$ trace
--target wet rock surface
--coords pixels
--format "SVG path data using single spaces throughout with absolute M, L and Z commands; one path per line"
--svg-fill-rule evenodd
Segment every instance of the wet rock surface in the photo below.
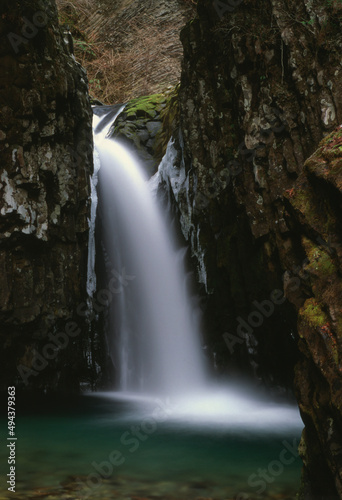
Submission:
M 75 390 L 86 366 L 83 361 L 81 334 L 69 339 L 68 347 L 56 353 L 56 344 L 52 344 L 47 358 L 34 366 L 34 349 L 42 354 L 42 350 L 50 341 L 47 335 L 65 331 L 68 321 L 76 321 L 74 332 L 84 328 L 83 318 L 76 317 L 76 307 L 85 299 L 89 200 L 89 177 L 92 171 L 92 153 L 91 110 L 87 94 L 87 79 L 84 71 L 69 54 L 58 25 L 55 1 L 5 2 L 2 6 L 0 53 L 2 72 L 0 82 L 0 153 L 1 157 L 0 178 L 0 269 L 0 320 L 2 381 L 3 387 L 16 380 L 18 385 L 27 387 Z M 25 366 L 23 376 L 16 370 L 19 365 Z
M 266 0 L 257 4 L 247 0 L 233 7 L 220 2 L 198 1 L 198 17 L 183 30 L 182 37 L 185 53 L 180 93 L 181 127 L 184 140 L 185 180 L 177 195 L 183 231 L 198 262 L 199 274 L 206 292 L 205 312 L 208 318 L 206 328 L 218 367 L 250 364 L 257 377 L 287 385 L 291 383 L 295 366 L 295 385 L 298 401 L 306 427 L 300 451 L 304 459 L 302 498 L 341 498 L 340 428 L 341 418 L 340 386 L 341 256 L 340 129 L 329 135 L 342 121 L 341 70 L 341 5 L 325 2 L 289 2 Z M 270 303 L 274 292 L 285 301 Z

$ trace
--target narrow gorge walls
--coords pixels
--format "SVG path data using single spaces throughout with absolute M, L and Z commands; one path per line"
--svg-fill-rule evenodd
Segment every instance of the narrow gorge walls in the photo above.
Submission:
M 0 174 L 0 319 L 2 387 L 17 381 L 17 387 L 76 390 L 82 376 L 86 377 L 86 365 L 81 348 L 85 334 L 83 319 L 75 313 L 77 306 L 85 300 L 89 201 L 89 177 L 92 171 L 92 151 L 91 110 L 87 94 L 87 80 L 85 72 L 69 53 L 58 24 L 55 1 L 25 1 L 11 2 L 6 0 L 1 3 L 0 32 L 0 153 L 1 157 Z M 62 332 L 58 340 L 54 335 Z
M 340 377 L 341 267 L 341 207 L 340 164 L 342 155 L 339 125 L 342 119 L 341 2 L 264 0 L 259 2 L 244 0 L 238 2 L 199 0 L 197 17 L 185 27 L 181 36 L 185 52 L 180 93 L 181 127 L 183 136 L 186 179 L 177 195 L 183 229 L 198 261 L 199 275 L 207 294 L 206 312 L 208 320 L 207 328 L 219 367 L 249 364 L 257 376 L 290 385 L 296 369 L 295 387 L 306 428 L 300 449 L 304 460 L 303 498 L 342 498 L 340 438 L 341 418 Z M 321 139 L 336 128 L 335 134 L 326 139 L 314 157 L 304 162 L 316 150 Z

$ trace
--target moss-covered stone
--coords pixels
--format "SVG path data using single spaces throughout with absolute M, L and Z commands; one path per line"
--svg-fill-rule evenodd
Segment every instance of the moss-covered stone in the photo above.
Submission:
M 166 99 L 164 94 L 154 94 L 154 95 L 139 97 L 131 101 L 130 100 L 125 109 L 125 113 L 127 114 L 127 118 L 136 117 L 140 116 L 152 119 L 158 114 L 157 107 L 161 110 L 161 105 L 165 103 Z
M 324 179 L 340 191 L 342 193 L 342 127 L 340 126 L 322 140 L 317 151 L 305 162 L 305 167 L 308 172 L 318 178 Z
M 304 268 L 312 274 L 317 276 L 322 281 L 332 276 L 337 270 L 336 266 L 331 255 L 322 247 L 313 243 L 312 241 L 306 238 L 303 238 L 303 244 L 306 250 L 309 262 Z
M 299 314 L 300 318 L 301 318 L 312 327 L 320 327 L 326 324 L 328 320 L 326 313 L 322 309 L 321 305 L 312 297 L 305 302 L 304 306 L 300 309 Z
M 119 140 L 130 145 L 136 153 L 148 175 L 151 176 L 155 173 L 162 158 L 165 153 L 168 142 L 174 129 L 174 125 L 178 111 L 177 87 L 165 93 L 139 97 L 128 102 L 124 110 L 116 121 L 110 133 L 114 137 Z

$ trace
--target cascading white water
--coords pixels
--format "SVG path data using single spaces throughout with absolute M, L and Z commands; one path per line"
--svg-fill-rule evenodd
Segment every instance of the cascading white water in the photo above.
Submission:
M 122 287 L 116 298 L 115 322 L 112 326 L 117 335 L 116 343 L 117 363 L 119 370 L 120 390 L 164 394 L 181 394 L 200 390 L 205 384 L 204 364 L 202 358 L 198 318 L 190 305 L 190 299 L 186 291 L 184 267 L 170 238 L 170 232 L 148 185 L 141 168 L 123 146 L 109 139 L 105 139 L 103 132 L 94 136 L 101 165 L 99 177 L 100 190 L 103 204 L 106 208 L 103 215 L 106 234 L 106 245 L 114 268 L 112 272 L 116 275 L 121 274 Z M 125 281 L 125 275 L 130 277 Z
M 105 230 L 105 245 L 112 268 L 107 271 L 120 282 L 114 303 L 115 307 L 112 316 L 112 336 L 116 335 L 114 345 L 119 382 L 119 393 L 111 393 L 105 397 L 124 399 L 137 404 L 134 408 L 134 418 L 142 418 L 145 414 L 145 403 L 155 405 L 155 396 L 172 397 L 172 413 L 168 415 L 169 422 L 188 421 L 193 424 L 225 425 L 230 429 L 253 430 L 273 433 L 300 430 L 303 426 L 296 406 L 277 404 L 255 389 L 226 382 L 221 388 L 217 383 L 211 384 L 206 372 L 201 350 L 199 320 L 186 289 L 184 264 L 170 237 L 171 232 L 162 215 L 153 193 L 160 180 L 169 180 L 177 198 L 177 189 L 181 182 L 185 182 L 184 172 L 173 172 L 174 157 L 171 145 L 155 177 L 148 183 L 139 165 L 125 148 L 105 136 L 118 111 L 107 114 L 104 109 L 94 120 L 95 155 L 99 161 L 99 183 L 102 202 L 102 219 Z

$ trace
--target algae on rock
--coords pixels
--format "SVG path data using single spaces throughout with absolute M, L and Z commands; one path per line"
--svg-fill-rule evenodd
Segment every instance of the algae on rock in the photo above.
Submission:
M 167 144 L 177 124 L 178 107 L 177 90 L 177 86 L 163 94 L 157 94 L 140 97 L 128 102 L 109 132 L 110 136 L 125 144 L 126 143 L 135 153 L 149 177 L 156 173 L 159 164 L 166 151 Z

